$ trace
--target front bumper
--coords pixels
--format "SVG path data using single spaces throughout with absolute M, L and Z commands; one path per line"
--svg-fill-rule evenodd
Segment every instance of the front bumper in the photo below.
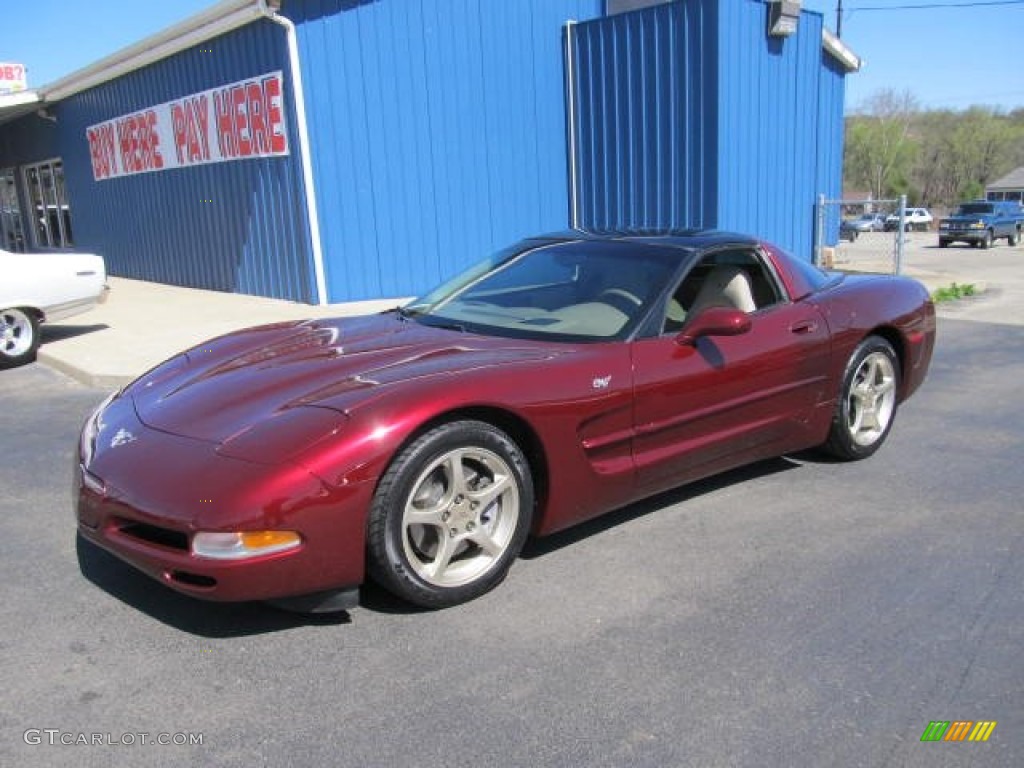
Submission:
M 365 517 L 373 490 L 371 482 L 347 483 L 332 487 L 300 466 L 291 464 L 263 465 L 218 455 L 215 444 L 169 434 L 148 428 L 137 419 L 130 397 L 114 399 L 99 419 L 100 428 L 79 445 L 73 489 L 79 532 L 83 537 L 172 589 L 203 599 L 218 601 L 283 600 L 355 588 L 363 581 Z M 192 538 L 200 531 L 252 531 L 285 530 L 298 532 L 302 544 L 286 551 L 232 560 L 197 556 L 192 550 Z
M 983 229 L 957 230 L 947 229 L 941 229 L 939 232 L 939 239 L 949 242 L 959 241 L 966 242 L 980 242 L 985 240 L 987 235 L 987 230 Z

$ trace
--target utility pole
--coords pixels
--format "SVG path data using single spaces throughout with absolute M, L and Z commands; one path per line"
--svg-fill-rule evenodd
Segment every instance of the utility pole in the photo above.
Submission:
M 837 0 L 837 16 L 836 31 L 837 37 L 841 38 L 842 30 L 842 21 L 843 7 L 842 0 Z

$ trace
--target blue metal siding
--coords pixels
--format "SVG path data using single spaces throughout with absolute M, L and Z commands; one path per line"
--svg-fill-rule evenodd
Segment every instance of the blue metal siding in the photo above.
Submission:
M 719 227 L 756 233 L 806 259 L 812 259 L 816 199 L 819 193 L 838 194 L 842 144 L 843 77 L 837 68 L 829 65 L 822 47 L 822 15 L 808 11 L 801 13 L 796 34 L 786 39 L 770 39 L 767 35 L 767 7 L 758 0 L 722 3 L 719 12 L 719 130 L 721 151 L 718 160 L 720 182 L 718 191 Z
M 840 191 L 844 73 L 822 49 L 822 16 L 816 13 L 802 12 L 796 35 L 782 41 L 767 36 L 767 8 L 761 0 L 684 0 L 581 24 L 573 31 L 577 135 L 578 223 L 602 229 L 704 226 L 748 232 L 768 239 L 805 258 L 811 259 L 817 194 L 838 195 Z
M 565 20 L 591 18 L 602 12 L 602 0 L 289 0 L 282 11 L 297 24 L 307 99 L 329 300 L 334 301 L 415 294 L 493 250 L 527 234 L 567 226 L 567 169 L 562 31 Z
M 573 57 L 577 176 L 577 225 L 601 229 L 715 226 L 717 130 L 716 113 L 717 66 L 714 33 L 715 3 L 684 2 L 658 6 L 577 25 L 570 33 L 574 38 Z
M 174 284 L 311 302 L 315 301 L 310 238 L 306 213 L 292 90 L 284 30 L 268 21 L 258 21 L 140 70 L 71 97 L 54 107 L 76 233 L 76 246 L 103 254 L 112 274 Z M 85 131 L 88 126 L 191 94 L 277 70 L 285 72 L 284 106 L 290 155 L 281 157 L 242 160 L 94 181 Z
M 818 158 L 816 188 L 817 192 L 825 195 L 826 199 L 836 200 L 842 198 L 842 181 L 845 132 L 844 106 L 845 102 L 845 72 L 835 58 L 823 50 L 822 55 L 819 89 Z M 828 206 L 824 243 L 834 243 L 838 241 L 841 212 L 839 206 Z

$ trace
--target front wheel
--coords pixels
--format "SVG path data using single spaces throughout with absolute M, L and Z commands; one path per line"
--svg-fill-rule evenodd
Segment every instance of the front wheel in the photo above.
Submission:
M 530 528 L 534 503 L 533 483 L 523 452 L 510 437 L 492 425 L 477 421 L 458 421 L 440 425 L 415 440 L 399 453 L 383 476 L 371 506 L 367 535 L 369 571 L 377 582 L 404 600 L 422 607 L 445 608 L 483 595 L 502 581 L 522 547 Z
M 873 454 L 884 442 L 890 430 L 896 414 L 900 369 L 899 361 L 891 344 L 881 337 L 871 336 L 862 341 L 855 349 L 846 367 L 839 399 L 837 403 L 828 439 L 823 448 L 830 454 L 844 460 L 863 459 Z
M 11 309 L 0 309 L 0 368 L 9 368 L 28 363 L 35 359 L 40 340 L 40 328 L 38 319 L 33 313 L 12 307 Z
M 1019 241 L 1020 237 L 1019 233 L 1015 229 L 1008 237 L 1008 246 L 1015 246 Z
M 991 230 L 985 234 L 980 247 L 984 249 L 988 249 L 992 247 L 993 241 L 993 235 Z

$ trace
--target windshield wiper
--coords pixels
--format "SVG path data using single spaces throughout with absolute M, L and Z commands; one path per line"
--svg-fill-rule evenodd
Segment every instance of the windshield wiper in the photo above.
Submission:
M 458 331 L 456 332 L 467 333 L 465 326 L 454 322 L 448 322 L 434 323 L 432 322 L 427 324 L 431 327 L 447 330 Z

